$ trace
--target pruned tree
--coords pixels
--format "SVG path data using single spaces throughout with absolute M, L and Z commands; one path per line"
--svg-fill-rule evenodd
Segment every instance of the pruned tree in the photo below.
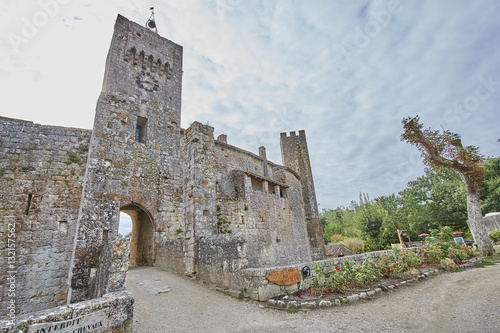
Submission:
M 441 133 L 439 130 L 423 129 L 423 125 L 418 116 L 405 118 L 402 120 L 404 131 L 401 136 L 401 140 L 416 146 L 421 153 L 425 164 L 433 168 L 449 168 L 459 175 L 466 184 L 467 210 L 468 219 L 467 223 L 480 252 L 483 254 L 489 254 L 493 252 L 493 246 L 486 231 L 482 222 L 483 217 L 479 192 L 479 187 L 485 179 L 485 172 L 481 165 L 484 158 L 479 152 L 478 148 L 474 146 L 463 146 L 459 134 L 444 130 Z

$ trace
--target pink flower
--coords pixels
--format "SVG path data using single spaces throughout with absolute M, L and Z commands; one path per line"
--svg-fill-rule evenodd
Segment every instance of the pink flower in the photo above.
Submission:
M 311 294 L 311 290 L 308 289 L 307 292 L 309 294 Z

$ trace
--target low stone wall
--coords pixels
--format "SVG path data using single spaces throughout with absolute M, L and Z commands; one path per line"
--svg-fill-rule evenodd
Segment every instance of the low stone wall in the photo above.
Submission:
M 7 333 L 33 333 L 64 332 L 72 332 L 76 333 L 87 332 L 114 333 L 129 333 L 133 332 L 133 309 L 134 299 L 132 294 L 127 291 L 121 291 L 107 294 L 100 298 L 59 307 L 19 316 L 14 315 L 7 320 L 0 321 L 0 331 Z
M 483 223 L 488 234 L 492 231 L 500 229 L 500 213 L 493 213 L 490 215 L 489 213 L 487 216 L 483 217 L 482 222 Z
M 294 265 L 268 267 L 264 268 L 250 268 L 242 270 L 240 279 L 241 284 L 237 286 L 232 285 L 232 289 L 220 290 L 232 296 L 241 298 L 246 297 L 260 301 L 267 301 L 273 297 L 280 295 L 289 294 L 299 290 L 304 279 L 302 271 L 305 267 L 309 267 L 309 272 L 313 272 L 312 263 L 320 264 L 325 272 L 329 272 L 340 266 L 343 260 L 350 260 L 360 263 L 365 260 L 368 255 L 375 259 L 379 255 L 385 254 L 389 255 L 394 252 L 391 250 L 384 250 L 347 256 L 339 258 L 333 258 L 306 263 L 302 263 Z M 269 281 L 269 273 L 278 271 L 282 272 L 296 269 L 300 276 L 300 281 L 290 285 L 278 285 Z

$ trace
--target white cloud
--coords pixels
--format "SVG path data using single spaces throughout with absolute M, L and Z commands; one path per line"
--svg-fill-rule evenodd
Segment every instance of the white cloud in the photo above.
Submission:
M 425 125 L 435 128 L 442 126 L 461 133 L 465 144 L 477 144 L 485 155 L 500 155 L 500 145 L 495 143 L 498 138 L 500 95 L 500 72 L 497 65 L 500 54 L 500 3 L 494 0 L 464 1 L 402 1 L 386 23 L 381 16 L 394 1 L 384 0 L 356 2 L 261 0 L 248 1 L 238 0 L 132 1 L 92 1 L 74 0 L 63 6 L 38 33 L 16 53 L 6 38 L 0 39 L 0 89 L 9 97 L 2 101 L 2 115 L 33 120 L 40 123 L 91 128 L 96 100 L 101 88 L 105 59 L 117 12 L 141 24 L 149 17 L 148 7 L 154 4 L 159 34 L 184 46 L 184 74 L 182 124 L 185 128 L 191 121 L 210 122 L 217 134 L 226 133 L 231 144 L 256 152 L 258 146 L 265 145 L 269 160 L 280 163 L 279 133 L 305 129 L 307 134 L 318 199 L 323 208 L 349 204 L 350 200 L 357 200 L 359 192 L 369 192 L 371 198 L 402 190 L 408 182 L 422 173 L 423 167 L 414 148 L 399 141 L 402 117 L 419 114 Z M 12 31 L 19 33 L 23 17 L 31 18 L 40 9 L 38 1 L 5 1 L 0 6 L 0 37 Z M 498 83 L 473 111 L 453 111 L 453 104 L 462 104 L 474 93 L 481 80 L 489 75 Z M 365 41 L 358 35 L 363 30 Z

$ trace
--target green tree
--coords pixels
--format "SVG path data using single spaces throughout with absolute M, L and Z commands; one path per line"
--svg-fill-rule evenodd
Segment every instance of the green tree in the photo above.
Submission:
M 387 212 L 379 205 L 375 203 L 370 201 L 368 194 L 360 194 L 360 204 L 357 211 L 357 217 L 360 223 L 361 230 L 364 232 L 365 238 L 367 238 L 368 247 L 372 250 L 381 250 L 381 238 L 382 226 L 384 219 L 387 215 Z
M 485 172 L 481 165 L 484 158 L 479 152 L 478 148 L 474 146 L 463 146 L 459 134 L 445 130 L 441 134 L 439 130 L 423 129 L 419 116 L 405 118 L 402 120 L 404 131 L 401 136 L 401 140 L 417 147 L 421 152 L 425 164 L 435 168 L 448 168 L 452 170 L 460 176 L 466 185 L 467 210 L 468 214 L 468 224 L 479 250 L 484 254 L 492 253 L 493 247 L 482 222 L 482 214 L 479 187 L 483 182 L 485 178 Z
M 406 216 L 412 216 L 412 231 L 418 233 L 428 233 L 430 229 L 438 229 L 444 226 L 449 226 L 455 229 L 460 230 L 467 227 L 467 211 L 465 195 L 465 185 L 457 175 L 449 169 L 441 168 L 435 170 L 430 168 L 425 168 L 425 175 L 417 178 L 417 180 L 409 182 L 406 190 L 400 192 L 401 200 L 403 209 L 407 210 Z
M 488 158 L 483 165 L 486 173 L 486 178 L 484 182 L 480 187 L 482 207 L 484 213 L 496 212 L 500 212 L 500 158 Z

